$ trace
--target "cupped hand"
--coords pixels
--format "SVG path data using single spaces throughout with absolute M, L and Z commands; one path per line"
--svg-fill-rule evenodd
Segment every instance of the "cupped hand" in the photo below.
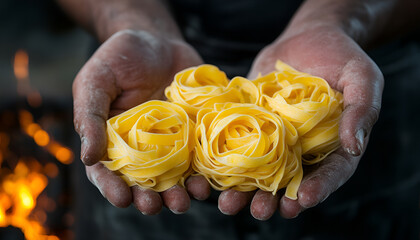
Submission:
M 175 186 L 161 193 L 143 189 L 139 187 L 128 187 L 123 180 L 105 167 L 99 161 L 107 159 L 107 150 L 106 120 L 111 117 L 151 99 L 163 99 L 165 87 L 170 83 L 177 72 L 191 66 L 201 64 L 202 60 L 192 48 L 181 40 L 169 40 L 141 31 L 125 30 L 116 33 L 104 42 L 79 72 L 73 84 L 74 110 L 74 121 L 75 127 L 81 138 L 81 159 L 86 166 L 86 172 L 89 179 L 112 204 L 119 207 L 126 207 L 133 203 L 143 214 L 157 214 L 164 205 L 174 212 L 179 213 L 185 212 L 190 207 L 190 199 L 186 190 L 179 186 Z M 209 185 L 200 179 L 196 180 L 192 179 L 186 183 L 193 189 L 191 193 L 197 198 L 207 198 L 209 191 Z
M 269 218 L 279 209 L 281 215 L 286 218 L 293 218 L 306 209 L 316 206 L 346 182 L 354 173 L 366 147 L 371 130 L 379 115 L 383 85 L 383 78 L 382 74 L 376 65 L 358 45 L 340 29 L 333 27 L 319 27 L 293 34 L 284 35 L 261 51 L 255 60 L 249 75 L 250 79 L 255 78 L 259 73 L 266 74 L 274 70 L 274 65 L 277 60 L 285 62 L 300 71 L 309 73 L 326 79 L 333 88 L 343 93 L 344 99 L 344 109 L 340 124 L 339 135 L 341 143 L 341 147 L 320 163 L 305 170 L 305 174 L 298 191 L 298 200 L 292 200 L 284 196 L 274 196 L 270 193 L 259 190 L 255 193 L 243 193 L 232 190 L 224 191 L 219 198 L 219 209 L 226 214 L 236 214 L 251 201 L 251 213 L 256 219 L 265 220 Z

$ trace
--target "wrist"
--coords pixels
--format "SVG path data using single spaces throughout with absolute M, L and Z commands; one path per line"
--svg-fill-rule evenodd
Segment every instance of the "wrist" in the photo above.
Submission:
M 161 59 L 156 63 L 162 66 L 162 68 L 169 67 L 172 72 L 177 72 L 188 67 L 199 65 L 204 62 L 194 48 L 182 39 L 174 38 L 169 38 L 165 36 L 156 35 L 148 31 L 138 30 L 124 29 L 113 34 L 106 42 L 118 43 L 117 46 L 121 46 L 123 50 L 118 47 L 113 47 L 112 51 L 123 52 L 127 51 L 130 52 L 138 52 L 144 54 L 144 55 L 151 54 L 158 57 L 155 59 L 150 59 L 150 61 Z
M 182 36 L 174 20 L 162 2 L 158 0 L 132 0 L 110 1 L 105 0 L 105 3 L 99 4 L 95 1 L 90 1 L 94 5 L 92 8 L 92 28 L 94 29 L 94 33 L 101 43 L 103 42 L 115 33 L 126 30 L 141 31 L 147 32 L 155 36 L 170 39 L 182 39 Z
M 395 0 L 364 1 L 346 0 L 339 1 L 333 0 L 307 0 L 301 7 L 294 17 L 283 35 L 287 37 L 299 34 L 305 31 L 316 29 L 327 29 L 341 31 L 347 35 L 360 45 L 365 46 L 372 42 L 383 30 L 395 4 Z

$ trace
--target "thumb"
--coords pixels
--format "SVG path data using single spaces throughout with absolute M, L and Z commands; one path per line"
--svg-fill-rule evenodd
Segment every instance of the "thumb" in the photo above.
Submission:
M 343 86 L 344 108 L 342 115 L 339 132 L 342 145 L 345 151 L 354 156 L 358 156 L 362 154 L 366 146 L 368 137 L 373 126 L 378 119 L 381 106 L 381 98 L 383 87 L 383 77 L 377 66 L 373 63 L 362 66 L 357 66 L 347 65 L 344 70 L 338 84 Z
M 115 78 L 111 71 L 99 61 L 96 61 L 91 59 L 79 73 L 76 78 L 73 84 L 74 112 L 74 121 L 75 129 L 78 133 L 81 139 L 81 159 L 85 165 L 92 165 L 103 159 L 106 153 L 107 140 L 106 129 L 106 121 L 108 117 L 110 105 L 112 101 L 117 96 L 116 89 L 113 85 Z

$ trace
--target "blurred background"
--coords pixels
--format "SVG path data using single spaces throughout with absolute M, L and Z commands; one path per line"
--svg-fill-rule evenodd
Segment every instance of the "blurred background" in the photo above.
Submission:
M 127 231 L 130 226 L 134 234 L 142 234 L 142 230 L 130 223 L 137 222 L 142 216 L 133 209 L 116 209 L 104 200 L 97 189 L 88 182 L 79 158 L 80 143 L 72 123 L 72 104 L 71 87 L 73 79 L 88 58 L 95 44 L 89 34 L 73 25 L 53 0 L 1 0 L 0 5 L 0 235 L 0 240 L 39 239 L 55 240 L 86 239 L 95 239 L 95 231 L 100 232 L 109 239 Z M 420 226 L 419 212 L 420 206 L 420 124 L 420 102 L 417 97 L 420 90 L 420 33 L 416 33 L 382 48 L 368 52 L 378 64 L 385 76 L 386 84 L 381 116 L 373 132 L 368 150 L 356 173 L 345 186 L 319 206 L 302 214 L 301 218 L 282 222 L 281 228 L 273 221 L 264 223 L 251 219 L 248 212 L 243 211 L 236 219 L 219 215 L 221 226 L 225 227 L 243 222 L 249 231 L 272 233 L 291 231 L 289 239 L 350 239 L 356 232 L 366 236 L 373 232 L 380 234 L 381 238 L 370 239 L 418 239 L 420 233 L 415 226 Z M 164 209 L 161 215 L 175 222 L 184 218 L 192 224 L 202 224 L 203 228 L 194 229 L 210 236 L 212 232 L 205 224 L 195 220 L 200 218 L 203 209 L 210 213 L 216 211 L 214 204 L 206 208 L 199 208 L 194 200 L 191 212 L 182 216 L 175 216 Z M 149 231 L 158 239 L 163 236 L 163 232 L 151 230 L 156 226 L 151 223 Z M 157 217 L 143 218 L 145 224 L 157 219 Z M 334 216 L 339 216 L 332 226 L 330 221 Z M 325 238 L 324 232 L 328 232 L 329 238 Z
M 2 0 L 0 6 L 0 167 L 0 240 L 35 239 L 74 239 L 75 205 L 74 172 L 82 166 L 77 165 L 79 141 L 72 124 L 72 103 L 71 88 L 73 79 L 87 58 L 88 50 L 91 40 L 88 34 L 72 25 L 54 1 L 44 0 Z

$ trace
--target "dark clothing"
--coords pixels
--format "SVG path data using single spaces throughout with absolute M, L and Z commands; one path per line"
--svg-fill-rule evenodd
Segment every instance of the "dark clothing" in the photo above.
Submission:
M 420 198 L 420 103 L 419 99 L 420 87 L 420 43 L 404 39 L 372 51 L 370 55 L 379 66 L 384 74 L 386 82 L 383 98 L 383 106 L 380 118 L 372 133 L 367 151 L 353 177 L 341 188 L 320 205 L 301 214 L 297 219 L 283 220 L 277 212 L 270 220 L 263 222 L 253 219 L 247 208 L 236 216 L 224 216 L 217 208 L 217 194 L 213 194 L 209 200 L 201 202 L 193 200 L 191 208 L 185 215 L 174 215 L 165 208 L 159 216 L 144 216 L 132 207 L 118 210 L 101 197 L 98 191 L 88 183 L 80 192 L 79 210 L 82 217 L 77 230 L 78 239 L 219 239 L 321 239 L 418 239 L 420 232 L 420 217 L 419 208 Z M 238 75 L 246 76 L 253 59 L 260 50 L 275 39 L 282 31 L 299 5 L 300 1 L 238 0 L 233 1 L 211 0 L 171 0 L 173 9 L 187 40 L 199 51 L 206 63 L 215 64 L 231 76 Z M 86 181 L 85 175 L 78 176 Z
M 228 1 L 220 0 L 176 0 L 171 1 L 173 10 L 176 17 L 186 39 L 201 55 L 206 63 L 217 65 L 221 69 L 231 76 L 246 76 L 254 58 L 259 51 L 268 44 L 277 38 L 286 26 L 293 15 L 298 8 L 302 1 L 257 0 L 232 0 Z

